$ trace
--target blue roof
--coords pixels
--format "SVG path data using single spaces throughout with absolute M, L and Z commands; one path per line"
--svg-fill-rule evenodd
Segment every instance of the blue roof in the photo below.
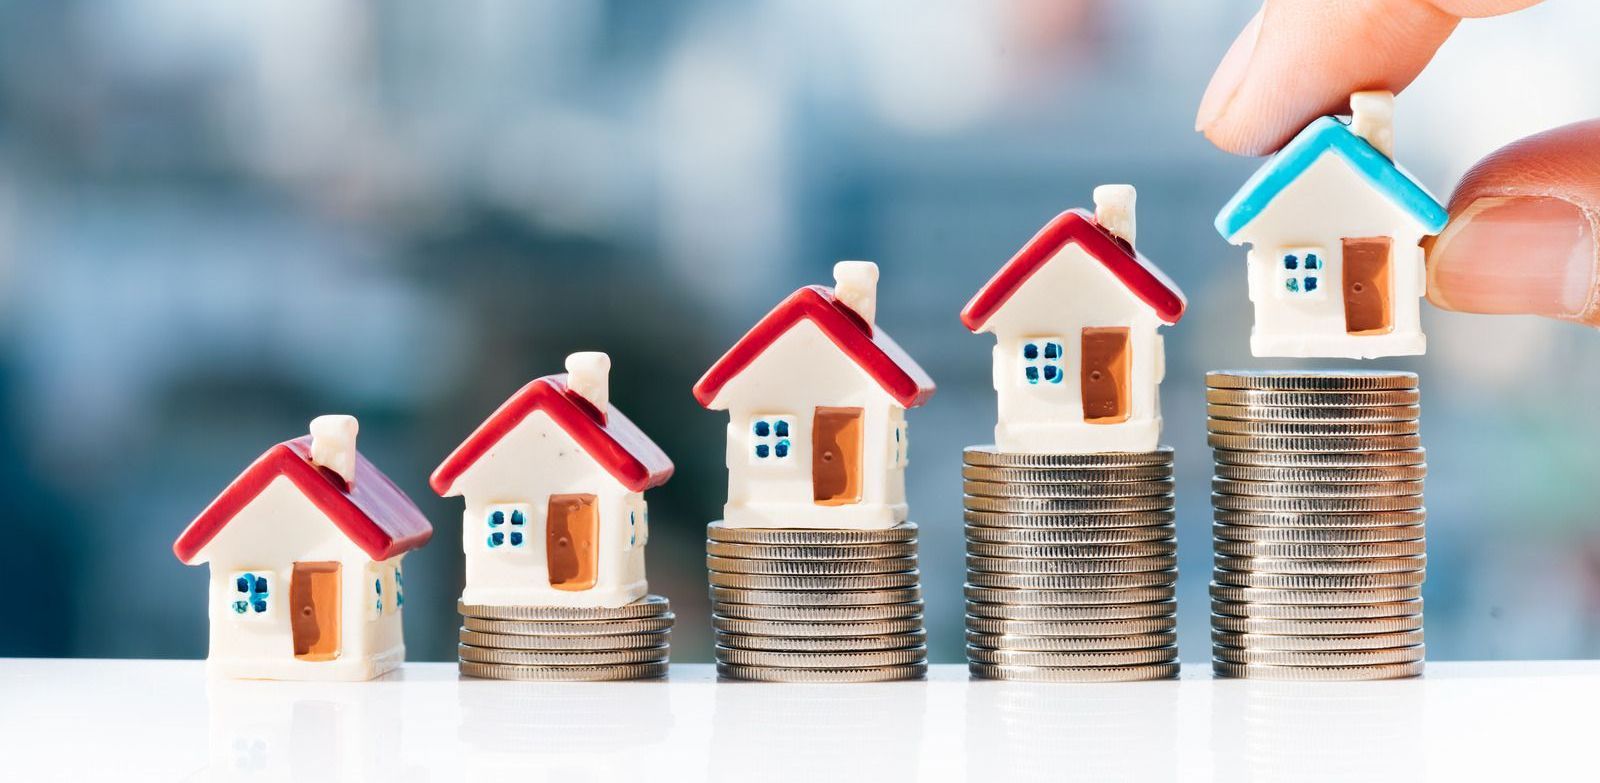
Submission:
M 1312 122 L 1256 172 L 1221 210 L 1214 222 L 1218 232 L 1229 240 L 1264 211 L 1268 204 L 1327 151 L 1338 154 L 1377 190 L 1410 214 L 1431 233 L 1437 233 L 1447 223 L 1448 213 L 1437 200 L 1392 161 L 1350 130 L 1347 125 L 1334 117 L 1324 116 Z

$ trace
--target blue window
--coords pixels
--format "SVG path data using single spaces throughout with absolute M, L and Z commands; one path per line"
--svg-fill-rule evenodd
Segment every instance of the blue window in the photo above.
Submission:
M 399 611 L 404 605 L 404 596 L 402 571 L 400 566 L 396 565 L 393 575 L 394 585 L 394 591 L 393 602 L 395 611 Z
M 1061 341 L 1041 339 L 1027 341 L 1022 344 L 1022 357 L 1023 375 L 1025 382 L 1031 385 L 1046 384 L 1060 384 L 1064 377 L 1064 352 Z
M 269 609 L 270 585 L 270 574 L 258 572 L 245 572 L 234 575 L 234 591 L 231 606 L 236 615 L 256 615 L 265 614 Z
M 762 416 L 754 419 L 751 426 L 752 462 L 783 461 L 789 459 L 792 453 L 791 432 L 793 428 L 793 418 L 785 416 Z
M 1281 295 L 1300 297 L 1311 296 L 1319 296 L 1322 290 L 1322 278 L 1325 273 L 1325 256 L 1320 248 L 1296 248 L 1285 251 L 1282 255 L 1278 272 Z
M 507 546 L 518 548 L 523 547 L 526 541 L 527 513 L 525 508 L 518 506 L 492 507 L 487 516 L 488 531 L 487 546 L 492 549 Z
M 381 576 L 374 576 L 373 580 L 374 590 L 374 614 L 381 615 L 383 610 L 383 592 Z

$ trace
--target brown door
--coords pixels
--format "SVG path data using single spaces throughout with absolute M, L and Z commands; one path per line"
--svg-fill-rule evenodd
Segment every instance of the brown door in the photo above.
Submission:
M 1386 333 L 1392 331 L 1391 240 L 1387 237 L 1370 237 L 1366 238 L 1346 238 L 1342 240 L 1344 306 L 1347 333 L 1357 335 Z
M 1125 327 L 1088 327 L 1082 331 L 1082 356 L 1080 381 L 1084 421 L 1091 423 L 1116 423 L 1126 421 L 1130 414 L 1130 381 L 1131 361 L 1129 341 L 1129 329 Z
M 551 586 L 559 590 L 580 591 L 592 588 L 597 582 L 598 534 L 598 513 L 596 496 L 591 494 L 551 495 L 548 506 L 546 540 L 548 573 Z
M 861 497 L 862 420 L 864 411 L 860 408 L 818 407 L 815 412 L 812 435 L 812 450 L 814 501 L 820 505 L 845 505 L 859 502 Z
M 329 661 L 338 657 L 340 648 L 341 584 L 341 564 L 333 561 L 294 562 L 289 596 L 294 653 L 296 658 L 309 661 Z

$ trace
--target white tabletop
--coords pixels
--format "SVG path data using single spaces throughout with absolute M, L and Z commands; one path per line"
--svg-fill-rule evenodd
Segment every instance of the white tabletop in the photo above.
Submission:
M 869 685 L 779 685 L 718 682 L 709 664 L 676 665 L 667 681 L 602 684 L 537 684 L 459 679 L 453 664 L 414 663 L 385 679 L 367 683 L 286 683 L 209 680 L 199 661 L 12 660 L 0 660 L 0 766 L 9 780 L 169 780 L 518 781 L 796 780 L 815 782 L 968 778 L 1002 782 L 1033 780 L 1549 780 L 1593 777 L 1594 707 L 1600 703 L 1600 662 L 1432 663 L 1420 680 L 1349 684 L 1305 684 L 1212 680 L 1205 666 L 1189 666 L 1180 681 L 1105 685 L 1042 685 L 968 680 L 964 666 L 936 666 L 928 681 Z

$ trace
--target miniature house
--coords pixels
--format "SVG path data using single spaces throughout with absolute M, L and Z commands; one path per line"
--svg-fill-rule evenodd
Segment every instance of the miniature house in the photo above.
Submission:
M 1232 244 L 1248 244 L 1249 295 L 1256 313 L 1250 348 L 1255 356 L 1366 358 L 1424 353 L 1426 341 L 1419 324 L 1420 298 L 1427 288 L 1422 238 L 1439 232 L 1447 221 L 1447 212 L 1428 192 L 1393 161 L 1392 93 L 1362 92 L 1351 97 L 1351 122 L 1323 116 L 1310 124 L 1254 174 L 1218 215 L 1215 228 Z
M 889 528 L 907 519 L 904 485 L 908 441 L 904 411 L 927 402 L 936 388 L 925 372 L 875 323 L 877 266 L 869 262 L 847 261 L 835 265 L 836 287 L 807 286 L 782 301 L 710 368 L 694 387 L 695 398 L 708 409 L 729 411 L 726 460 L 729 471 L 729 495 L 724 511 L 725 524 L 738 527 L 859 529 Z
M 603 353 L 575 353 L 566 360 L 567 374 L 541 377 L 522 387 L 455 449 L 434 472 L 430 485 L 440 496 L 463 496 L 466 502 L 462 525 L 467 579 L 461 601 L 473 605 L 620 607 L 647 594 L 644 552 L 649 532 L 643 491 L 667 482 L 674 466 L 660 448 L 608 401 L 609 358 Z
M 1007 452 L 1042 453 L 1143 452 L 1157 448 L 1161 425 L 1158 385 L 1164 376 L 1164 348 L 1158 327 L 1179 322 L 1186 300 L 1173 283 L 1135 250 L 1134 189 L 1127 185 L 1107 185 L 1095 189 L 1096 211 L 1071 210 L 1056 217 L 1041 230 L 984 285 L 962 311 L 962 321 L 973 333 L 994 333 L 993 380 L 1000 404 L 995 436 L 997 449 Z
M 225 677 L 304 680 L 366 680 L 395 668 L 404 661 L 402 556 L 428 542 L 433 530 L 414 502 L 355 450 L 356 420 L 348 416 L 322 416 L 311 422 L 311 435 L 275 445 L 245 470 L 194 520 L 173 545 L 176 556 L 187 565 L 209 563 L 210 669 Z

